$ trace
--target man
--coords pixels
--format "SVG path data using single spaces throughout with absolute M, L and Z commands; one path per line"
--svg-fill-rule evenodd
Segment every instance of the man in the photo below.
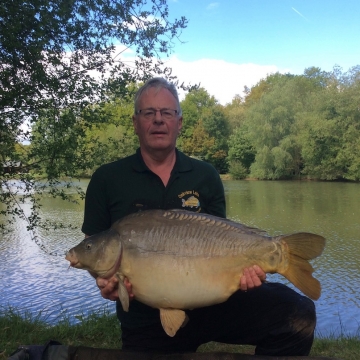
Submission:
M 187 157 L 176 149 L 176 140 L 182 128 L 182 116 L 177 92 L 175 87 L 162 78 L 155 78 L 148 81 L 136 94 L 133 121 L 135 131 L 139 138 L 140 146 L 136 154 L 112 163 L 104 165 L 95 172 L 89 184 L 86 196 L 84 222 L 82 231 L 88 236 L 107 229 L 117 220 L 130 213 L 142 210 L 159 208 L 163 209 L 180 208 L 225 217 L 225 199 L 223 185 L 215 169 L 207 163 Z M 117 296 L 118 280 L 114 277 L 110 279 L 95 279 L 103 297 L 112 300 L 116 300 L 117 315 L 121 323 L 123 349 L 131 351 L 174 352 L 194 352 L 200 344 L 211 341 L 240 344 L 249 344 L 256 345 L 256 354 L 271 355 L 308 355 L 313 341 L 315 322 L 315 309 L 312 301 L 298 294 L 284 285 L 265 283 L 265 273 L 257 266 L 245 270 L 239 281 L 239 290 L 222 304 L 187 311 L 189 322 L 173 337 L 169 337 L 162 328 L 158 309 L 153 309 L 133 299 L 130 282 L 125 282 L 131 299 L 129 312 L 124 312 Z

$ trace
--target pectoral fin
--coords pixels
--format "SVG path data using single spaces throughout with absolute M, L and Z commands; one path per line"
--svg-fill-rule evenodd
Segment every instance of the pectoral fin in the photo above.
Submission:
M 122 305 L 122 307 L 124 311 L 128 312 L 129 308 L 129 295 L 127 290 L 124 284 L 121 280 L 119 280 L 118 291 L 119 299 Z
M 162 325 L 166 333 L 171 337 L 175 336 L 175 335 L 178 330 L 184 323 L 187 319 L 186 313 L 184 311 L 177 309 L 160 309 L 160 317 Z

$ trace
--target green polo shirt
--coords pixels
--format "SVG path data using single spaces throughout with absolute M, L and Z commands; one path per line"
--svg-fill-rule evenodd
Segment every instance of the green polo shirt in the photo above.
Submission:
M 84 219 L 82 230 L 86 235 L 92 235 L 110 228 L 115 221 L 131 213 L 149 209 L 170 209 L 174 208 L 206 213 L 222 217 L 226 217 L 225 208 L 225 200 L 223 184 L 215 168 L 206 162 L 191 158 L 176 149 L 176 161 L 167 186 L 163 184 L 162 180 L 146 166 L 138 149 L 136 154 L 102 166 L 95 171 L 89 183 L 86 194 Z M 130 304 L 129 313 L 122 312 L 121 304 L 117 302 L 117 313 L 122 325 L 131 328 L 152 324 L 159 321 L 159 311 L 133 300 Z

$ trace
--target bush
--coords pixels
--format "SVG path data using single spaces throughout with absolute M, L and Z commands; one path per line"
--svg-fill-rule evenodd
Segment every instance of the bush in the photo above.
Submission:
M 248 174 L 248 169 L 245 168 L 241 162 L 237 161 L 231 161 L 229 165 L 229 172 L 232 178 L 236 180 L 238 180 L 246 178 Z

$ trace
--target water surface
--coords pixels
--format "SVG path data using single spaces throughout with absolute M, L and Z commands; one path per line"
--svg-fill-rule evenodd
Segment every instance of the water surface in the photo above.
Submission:
M 316 303 L 318 318 L 317 335 L 341 334 L 359 334 L 360 318 L 360 184 L 347 183 L 259 181 L 224 181 L 226 196 L 228 217 L 245 224 L 263 229 L 272 235 L 302 231 L 313 232 L 324 236 L 327 240 L 326 248 L 322 256 L 312 262 L 315 269 L 314 276 L 318 278 L 322 285 L 322 296 Z M 74 322 L 78 316 L 87 315 L 87 312 L 105 308 L 114 311 L 114 304 L 101 298 L 93 280 L 87 272 L 68 268 L 68 263 L 64 258 L 65 252 L 84 238 L 80 231 L 83 215 L 83 204 L 81 200 L 78 205 L 57 200 L 45 195 L 43 199 L 42 213 L 46 218 L 73 225 L 76 229 L 59 229 L 55 231 L 47 231 L 41 230 L 37 232 L 38 241 L 45 247 L 47 252 L 42 251 L 26 230 L 26 224 L 21 219 L 16 222 L 11 233 L 0 236 L 0 252 L 1 256 L 0 269 L 0 308 L 14 307 L 22 311 L 29 311 L 35 314 L 42 310 L 44 319 L 50 323 L 56 323 L 65 313 Z M 286 282 L 281 276 L 271 275 L 268 280 Z M 84 181 L 80 184 L 85 188 L 88 181 Z
M 318 318 L 317 334 L 324 334 L 344 332 L 354 334 L 358 333 L 360 326 L 360 184 L 353 183 L 290 181 L 226 181 L 225 185 L 228 217 L 249 225 L 265 230 L 271 235 L 285 234 L 302 231 L 311 232 L 324 236 L 327 241 L 325 250 L 320 257 L 311 262 L 315 269 L 314 276 L 319 279 L 322 285 L 322 295 L 316 303 Z M 289 284 L 278 275 L 273 275 L 268 278 Z

